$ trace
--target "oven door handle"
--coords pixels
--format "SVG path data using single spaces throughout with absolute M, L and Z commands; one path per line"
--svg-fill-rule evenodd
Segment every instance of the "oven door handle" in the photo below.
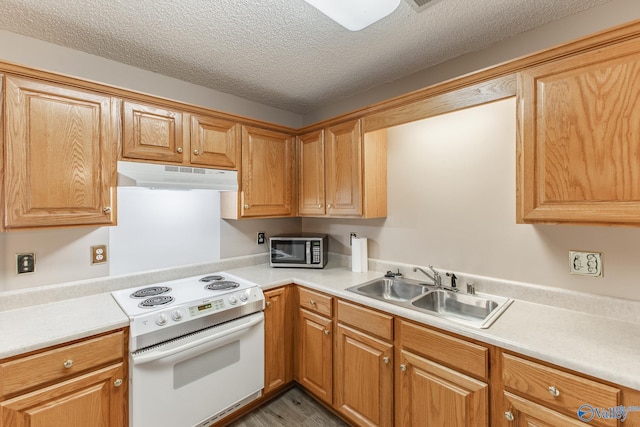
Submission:
M 133 354 L 131 359 L 134 365 L 149 363 L 160 359 L 167 358 L 173 355 L 190 350 L 203 345 L 208 344 L 221 345 L 220 340 L 225 337 L 236 334 L 237 335 L 253 326 L 263 322 L 264 316 L 261 311 L 259 315 L 255 315 L 251 318 L 247 318 L 248 320 L 230 328 L 221 331 L 212 335 L 207 335 L 192 341 L 191 340 L 181 345 L 164 350 L 158 348 L 139 354 Z

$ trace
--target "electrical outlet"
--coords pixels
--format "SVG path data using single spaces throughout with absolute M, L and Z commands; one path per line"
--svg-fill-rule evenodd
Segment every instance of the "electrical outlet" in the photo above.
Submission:
M 107 262 L 107 245 L 96 245 L 91 247 L 91 264 L 99 264 Z
M 21 254 L 16 254 L 17 266 L 16 264 L 17 270 L 17 274 L 31 273 L 35 272 L 35 253 L 23 253 Z
M 260 245 L 265 244 L 266 240 L 265 232 L 257 232 L 257 245 Z
M 570 270 L 570 274 L 577 275 L 582 275 L 594 277 L 602 277 L 603 274 L 602 253 L 595 252 L 591 252 L 569 251 Z
M 355 232 L 350 232 L 349 237 L 349 245 L 352 246 L 352 242 L 354 237 L 358 237 L 357 236 Z

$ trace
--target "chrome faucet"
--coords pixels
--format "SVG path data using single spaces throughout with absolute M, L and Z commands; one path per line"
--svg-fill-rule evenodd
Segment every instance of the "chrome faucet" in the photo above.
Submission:
M 419 271 L 426 275 L 427 277 L 433 281 L 435 286 L 438 287 L 442 287 L 442 283 L 440 274 L 436 271 L 434 270 L 432 264 L 427 267 L 432 271 L 433 275 L 429 274 L 428 272 L 423 269 L 419 267 L 413 267 L 413 271 L 415 272 Z

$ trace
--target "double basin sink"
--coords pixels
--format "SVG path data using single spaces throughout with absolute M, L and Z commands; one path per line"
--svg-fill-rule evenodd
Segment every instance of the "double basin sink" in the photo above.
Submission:
M 488 328 L 511 303 L 511 299 L 485 294 L 470 294 L 443 289 L 432 284 L 405 278 L 389 278 L 385 277 L 360 285 L 349 288 L 346 290 L 362 295 L 417 311 L 427 313 L 459 323 L 480 328 Z

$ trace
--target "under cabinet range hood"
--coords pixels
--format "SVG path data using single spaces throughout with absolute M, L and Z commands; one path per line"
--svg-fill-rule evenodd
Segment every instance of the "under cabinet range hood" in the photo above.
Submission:
M 159 189 L 179 189 L 183 190 L 202 189 L 228 191 L 234 191 L 238 190 L 237 171 L 223 170 L 185 166 L 153 164 L 123 161 L 118 161 L 117 165 L 118 175 L 118 187 L 132 186 Z

